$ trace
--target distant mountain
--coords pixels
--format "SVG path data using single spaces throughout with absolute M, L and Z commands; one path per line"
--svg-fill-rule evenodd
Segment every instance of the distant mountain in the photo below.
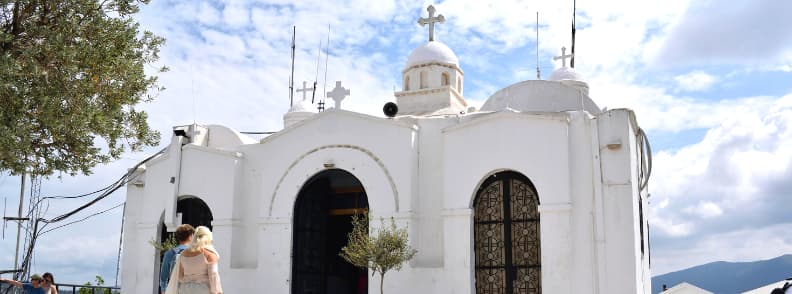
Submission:
M 652 278 L 652 294 L 660 293 L 663 283 L 670 288 L 682 282 L 687 282 L 717 294 L 730 294 L 739 293 L 757 288 L 792 276 L 792 254 L 787 254 L 773 259 L 750 262 L 726 262 L 720 261 L 697 266 L 686 269 L 657 276 Z

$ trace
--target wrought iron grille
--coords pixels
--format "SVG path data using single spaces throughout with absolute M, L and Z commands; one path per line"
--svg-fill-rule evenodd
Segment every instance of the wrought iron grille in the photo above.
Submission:
M 524 293 L 528 294 L 541 293 L 541 266 L 539 214 L 538 209 L 539 200 L 535 189 L 527 178 L 520 174 L 512 172 L 503 172 L 492 176 L 484 182 L 478 191 L 474 205 L 474 241 L 476 294 L 501 294 Z
M 324 294 L 326 289 L 326 270 L 325 266 L 327 257 L 324 251 L 326 239 L 326 212 L 328 208 L 328 197 L 324 197 L 323 192 L 328 190 L 330 183 L 325 179 L 321 179 L 312 185 L 298 197 L 295 207 L 294 232 L 293 271 L 292 293 L 309 294 Z

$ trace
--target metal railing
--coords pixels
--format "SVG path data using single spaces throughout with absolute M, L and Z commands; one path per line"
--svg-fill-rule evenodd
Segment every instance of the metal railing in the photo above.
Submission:
M 120 293 L 120 287 L 106 286 L 83 285 L 69 284 L 55 284 L 56 288 L 60 294 L 76 294 L 80 293 L 101 294 L 115 294 Z

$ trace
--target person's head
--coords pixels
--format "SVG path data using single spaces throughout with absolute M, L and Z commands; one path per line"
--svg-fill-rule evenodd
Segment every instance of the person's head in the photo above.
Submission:
M 43 283 L 47 285 L 53 285 L 54 283 L 54 278 L 52 274 L 48 272 L 47 272 L 42 275 L 43 279 Z
M 178 226 L 174 234 L 175 236 L 176 241 L 180 244 L 186 244 L 190 243 L 195 230 L 191 225 L 187 224 L 183 224 Z
M 203 226 L 198 226 L 195 230 L 190 248 L 194 250 L 201 250 L 210 246 L 212 246 L 212 241 L 213 239 L 211 231 L 207 227 Z
M 37 274 L 33 274 L 32 276 L 31 274 L 30 280 L 33 287 L 38 288 L 41 286 L 42 282 L 43 279 L 42 279 L 41 275 Z

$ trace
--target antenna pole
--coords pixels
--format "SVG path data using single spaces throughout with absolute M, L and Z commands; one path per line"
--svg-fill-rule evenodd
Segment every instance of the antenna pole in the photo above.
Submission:
M 328 67 L 329 60 L 330 30 L 330 26 L 328 23 L 328 32 L 326 52 L 326 59 L 324 76 L 323 87 L 323 98 L 321 102 L 319 104 L 319 110 L 320 112 L 324 110 L 324 107 L 326 99 L 327 92 L 326 91 L 326 86 Z
M 539 62 L 539 13 L 537 10 L 536 15 L 536 66 L 537 80 L 540 80 L 541 78 Z
M 291 72 L 289 80 L 289 91 L 290 107 L 294 106 L 293 105 L 293 87 L 294 73 L 295 51 L 295 47 L 296 49 L 295 42 L 296 30 L 296 26 L 293 26 L 293 36 L 291 46 Z
M 576 0 L 573 0 L 573 10 L 572 31 L 572 40 L 571 53 L 572 55 L 570 63 L 570 67 L 573 68 L 575 67 L 575 39 L 576 27 L 575 23 L 576 13 Z
M 22 219 L 23 205 L 24 195 L 26 178 L 26 174 L 22 173 L 21 177 L 21 181 L 20 198 L 18 212 L 18 217 Z M 14 269 L 17 269 L 18 265 L 19 251 L 22 223 L 22 221 L 19 221 L 18 224 L 17 238 L 15 254 L 14 261 Z
M 318 75 L 320 63 L 322 41 L 320 38 L 320 40 L 317 57 L 317 63 L 315 79 L 313 85 L 312 99 L 311 102 L 313 104 L 315 100 L 315 96 L 317 88 Z

